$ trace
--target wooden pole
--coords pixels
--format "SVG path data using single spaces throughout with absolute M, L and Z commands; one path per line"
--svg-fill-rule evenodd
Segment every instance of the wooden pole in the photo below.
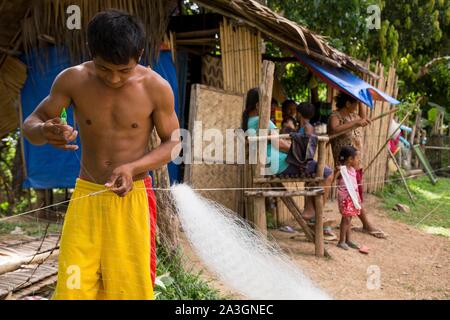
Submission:
M 358 128 L 359 126 L 360 125 L 355 125 L 350 128 L 344 131 L 340 132 L 336 134 L 330 135 L 329 138 L 331 140 L 336 138 L 349 132 Z M 370 119 L 371 122 L 377 121 L 378 120 L 399 110 L 396 108 L 393 109 Z
M 415 202 L 411 193 L 408 186 L 403 173 L 400 166 L 397 161 L 395 157 L 392 153 L 390 149 L 388 147 L 388 152 L 395 165 L 399 171 L 402 180 L 409 197 L 412 203 L 415 204 Z
M 271 100 L 273 83 L 274 69 L 274 62 L 264 61 L 263 81 L 260 86 L 259 111 L 259 129 L 269 129 Z M 267 233 L 267 227 L 265 203 L 265 197 L 258 197 L 254 199 L 254 204 L 253 221 L 257 229 L 259 229 L 265 236 Z M 267 141 L 264 141 L 259 144 L 259 160 L 256 166 L 256 171 L 255 175 L 259 177 L 265 173 L 265 166 L 267 151 Z
M 394 132 L 395 133 L 391 134 L 380 149 L 375 156 L 367 166 L 364 170 L 365 171 L 369 169 L 376 159 L 386 146 L 390 140 L 395 134 L 397 130 L 399 130 L 401 125 L 404 123 L 411 113 L 413 111 L 409 111 L 402 121 L 400 123 L 398 127 Z
M 319 141 L 318 156 L 318 164 L 317 166 L 316 177 L 321 177 L 321 179 L 324 175 L 325 164 L 326 152 L 326 142 L 324 141 Z
M 274 72 L 275 64 L 270 61 L 263 61 L 263 81 L 260 87 L 259 110 L 259 130 L 264 129 L 268 130 L 270 121 L 270 110 L 271 106 L 272 92 L 274 76 Z M 258 160 L 256 176 L 261 176 L 265 171 L 265 159 L 260 158 L 260 162 Z M 262 140 L 263 142 L 259 144 L 259 156 L 264 158 L 267 153 L 267 141 Z
M 316 218 L 315 227 L 315 255 L 319 257 L 323 257 L 324 255 L 324 250 L 323 227 L 323 195 L 316 195 L 318 196 L 314 196 L 315 212 L 315 220 Z

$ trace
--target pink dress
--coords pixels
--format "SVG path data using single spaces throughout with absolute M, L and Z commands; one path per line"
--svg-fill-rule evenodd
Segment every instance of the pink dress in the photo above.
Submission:
M 342 177 L 338 178 L 338 187 L 337 189 L 338 197 L 339 210 L 342 216 L 358 216 L 360 213 L 360 209 L 355 208 L 354 204 L 349 193 Z M 352 167 L 347 167 L 348 174 L 353 185 L 356 193 L 361 204 L 361 201 L 358 190 L 357 174 L 355 169 Z

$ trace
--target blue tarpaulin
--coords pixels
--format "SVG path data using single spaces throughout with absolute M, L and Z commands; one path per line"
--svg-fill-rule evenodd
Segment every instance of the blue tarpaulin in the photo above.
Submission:
M 81 148 L 77 151 L 65 151 L 57 149 L 49 145 L 39 146 L 32 145 L 25 139 L 23 139 L 24 147 L 26 171 L 26 178 L 23 185 L 24 188 L 49 189 L 50 188 L 73 188 L 80 169 Z M 48 94 L 55 77 L 64 69 L 70 67 L 69 55 L 67 51 L 62 51 L 55 48 L 48 49 L 48 55 L 35 53 L 30 56 L 26 63 L 28 66 L 28 77 L 21 93 L 23 119 L 29 116 L 36 107 Z M 178 84 L 176 74 L 176 70 L 171 57 L 171 53 L 167 51 L 162 51 L 158 62 L 154 64 L 153 69 L 168 81 L 172 87 L 175 98 L 175 108 L 178 115 Z M 172 182 L 180 180 L 180 172 L 179 167 L 172 163 L 169 163 L 169 174 Z M 72 108 L 68 108 L 68 123 L 73 125 L 73 115 Z M 80 140 L 76 143 L 81 146 Z
M 305 55 L 298 52 L 294 52 L 295 55 L 302 64 L 310 70 L 318 77 L 331 86 L 350 95 L 371 108 L 373 108 L 373 100 L 379 100 L 386 101 L 392 104 L 399 104 L 399 101 L 371 85 L 350 72 L 343 68 L 338 68 L 326 65 L 322 65 Z

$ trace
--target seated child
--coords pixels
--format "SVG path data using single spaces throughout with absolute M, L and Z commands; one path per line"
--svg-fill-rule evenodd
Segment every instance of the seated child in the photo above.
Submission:
M 295 101 L 290 99 L 286 99 L 282 104 L 282 113 L 283 119 L 285 119 L 289 117 L 293 117 L 296 121 L 297 113 L 297 105 Z
M 288 134 L 292 132 L 296 132 L 297 130 L 297 122 L 294 118 L 289 116 L 282 121 L 282 126 L 281 133 L 284 134 Z
M 315 108 L 314 105 L 308 102 L 304 102 L 299 104 L 297 108 L 299 123 L 299 129 L 298 131 L 303 134 L 310 134 L 308 135 L 314 134 L 314 128 L 310 123 L 310 119 L 314 116 L 315 112 Z

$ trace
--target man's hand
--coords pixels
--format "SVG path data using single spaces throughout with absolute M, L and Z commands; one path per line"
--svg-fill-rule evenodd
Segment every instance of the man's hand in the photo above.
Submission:
M 133 176 L 131 167 L 126 165 L 122 165 L 124 166 L 117 167 L 112 173 L 111 177 L 105 185 L 108 188 L 119 196 L 123 197 L 130 192 L 133 188 Z
M 47 121 L 41 125 L 41 131 L 43 136 L 49 144 L 53 145 L 54 147 L 66 150 L 77 150 L 79 147 L 75 145 L 68 144 L 76 140 L 78 133 L 74 128 L 66 124 L 64 124 L 60 118 L 55 118 Z

